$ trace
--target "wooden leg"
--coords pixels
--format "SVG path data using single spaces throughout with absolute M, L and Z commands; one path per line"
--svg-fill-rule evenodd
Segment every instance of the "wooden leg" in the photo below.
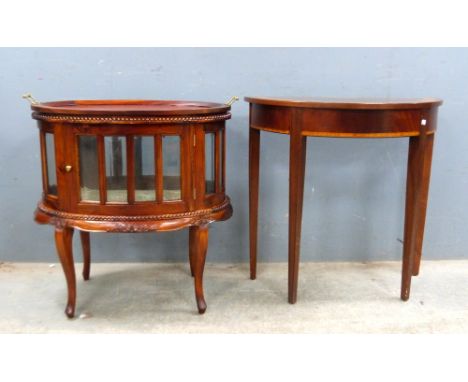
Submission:
M 204 298 L 203 287 L 203 274 L 208 244 L 208 225 L 204 225 L 200 226 L 196 226 L 192 227 L 194 232 L 193 234 L 194 272 L 195 293 L 198 310 L 201 315 L 205 312 L 207 306 Z
M 257 259 L 258 212 L 259 186 L 259 172 L 260 150 L 260 131 L 256 129 L 250 128 L 249 137 L 249 224 L 250 228 L 249 232 L 250 244 L 250 277 L 252 280 L 256 279 Z
M 76 284 L 75 271 L 72 250 L 72 246 L 73 228 L 65 227 L 56 227 L 55 232 L 55 238 L 58 255 L 64 271 L 68 290 L 68 299 L 65 311 L 65 313 L 69 318 L 73 318 L 75 310 L 76 298 Z
M 90 264 L 91 260 L 90 255 L 90 236 L 89 232 L 84 231 L 80 231 L 80 237 L 82 246 L 83 256 L 83 271 L 82 273 L 84 280 L 89 280 L 90 274 Z
M 426 137 L 426 143 L 422 176 L 421 193 L 420 197 L 417 203 L 417 210 L 420 215 L 418 219 L 419 224 L 416 229 L 415 244 L 414 242 L 415 249 L 412 272 L 413 276 L 417 276 L 419 273 L 422 254 L 422 250 L 424 233 L 428 198 L 431 169 L 434 135 L 432 134 Z
M 195 255 L 196 247 L 195 243 L 196 239 L 196 228 L 198 228 L 194 226 L 190 226 L 189 229 L 189 259 L 191 275 L 192 277 L 194 276 L 195 260 L 196 256 Z
M 303 194 L 304 186 L 307 138 L 298 132 L 292 132 L 290 138 L 290 152 L 289 207 L 289 239 L 288 250 L 289 254 L 288 259 L 288 299 L 289 303 L 294 304 L 297 299 L 298 276 L 300 253 L 301 226 L 302 220 Z
M 432 156 L 433 138 L 433 134 L 429 135 L 422 135 L 410 138 L 408 158 L 406 195 L 405 218 L 403 256 L 401 292 L 401 299 L 405 301 L 409 299 L 412 275 L 416 275 L 419 270 L 426 211 L 430 172 L 430 164 Z

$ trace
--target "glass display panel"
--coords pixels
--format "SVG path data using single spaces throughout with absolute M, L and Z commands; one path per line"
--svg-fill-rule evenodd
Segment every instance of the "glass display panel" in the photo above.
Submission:
M 215 140 L 216 136 L 215 133 L 206 133 L 205 136 L 205 194 L 215 193 Z
M 106 182 L 107 194 L 107 202 L 127 203 L 127 164 L 126 141 L 125 137 L 121 136 L 104 136 L 105 156 Z
M 175 135 L 170 136 L 163 136 L 162 140 L 163 174 L 163 200 L 181 200 L 181 184 L 180 153 L 180 137 Z
M 155 182 L 155 155 L 154 136 L 134 136 L 134 152 L 135 174 L 135 201 L 156 201 Z
M 47 180 L 48 178 L 47 192 L 48 194 L 57 195 L 57 187 L 56 166 L 55 153 L 54 138 L 54 134 L 50 133 L 45 133 L 46 154 L 47 170 Z
M 224 190 L 224 185 L 223 170 L 224 162 L 223 157 L 225 153 L 224 152 L 224 134 L 225 134 L 224 130 L 220 130 L 219 133 L 219 159 L 220 163 L 218 175 L 218 181 L 220 190 Z
M 99 185 L 98 159 L 97 138 L 98 137 L 89 135 L 79 136 L 78 147 L 79 145 L 80 189 L 81 200 L 84 201 L 100 202 Z

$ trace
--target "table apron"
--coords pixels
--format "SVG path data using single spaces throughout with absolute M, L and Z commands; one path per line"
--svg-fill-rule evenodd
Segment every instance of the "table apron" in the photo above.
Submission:
M 289 134 L 293 131 L 299 130 L 301 134 L 307 136 L 365 138 L 408 137 L 434 133 L 437 126 L 437 107 L 418 109 L 376 110 L 353 110 L 297 108 L 252 104 L 250 128 L 285 134 Z

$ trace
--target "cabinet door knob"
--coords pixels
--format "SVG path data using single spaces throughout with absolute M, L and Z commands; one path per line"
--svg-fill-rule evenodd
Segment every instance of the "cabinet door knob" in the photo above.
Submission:
M 72 168 L 72 166 L 70 165 L 65 165 L 64 169 L 65 169 L 66 172 L 71 172 Z

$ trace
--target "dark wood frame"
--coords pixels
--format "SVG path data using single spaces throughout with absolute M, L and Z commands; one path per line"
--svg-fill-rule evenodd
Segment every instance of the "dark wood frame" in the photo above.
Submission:
M 345 100 L 323 99 L 291 99 L 248 97 L 244 98 L 249 104 L 249 172 L 250 278 L 255 280 L 257 272 L 257 252 L 260 155 L 260 131 L 290 135 L 289 192 L 288 290 L 288 301 L 293 304 L 297 299 L 299 262 L 307 137 L 385 138 L 390 137 L 409 137 L 409 144 L 402 271 L 401 292 L 401 299 L 407 301 L 410 295 L 411 277 L 419 274 L 428 195 L 434 136 L 437 126 L 437 111 L 442 102 L 438 99 L 392 100 Z
M 37 223 L 54 225 L 56 246 L 68 286 L 68 299 L 65 312 L 68 317 L 74 317 L 76 298 L 76 281 L 72 249 L 73 229 L 79 229 L 83 252 L 83 278 L 89 281 L 91 256 L 90 243 L 90 232 L 131 232 L 168 231 L 189 228 L 189 259 L 191 273 L 194 277 L 195 295 L 199 313 L 205 313 L 206 307 L 202 284 L 203 273 L 208 243 L 208 226 L 210 222 L 228 219 L 232 214 L 232 207 L 223 187 L 216 187 L 215 194 L 205 195 L 204 135 L 206 131 L 216 132 L 216 137 L 225 129 L 225 120 L 230 118 L 230 105 L 201 102 L 171 101 L 59 101 L 32 105 L 34 119 L 38 120 L 41 148 L 41 160 L 43 172 L 43 197 L 34 213 Z M 107 202 L 106 184 L 104 136 L 123 136 L 126 140 L 127 162 L 127 203 Z M 134 136 L 154 136 L 156 201 L 135 202 L 135 176 Z M 80 201 L 80 168 L 78 138 L 81 135 L 97 136 L 99 188 L 100 202 Z M 181 200 L 163 200 L 163 181 L 162 136 L 175 135 L 180 137 Z M 57 196 L 48 194 L 46 146 L 44 137 L 45 131 L 54 134 L 57 178 Z M 225 161 L 224 157 L 216 159 L 216 171 Z M 223 143 L 217 137 L 216 142 L 216 154 Z

